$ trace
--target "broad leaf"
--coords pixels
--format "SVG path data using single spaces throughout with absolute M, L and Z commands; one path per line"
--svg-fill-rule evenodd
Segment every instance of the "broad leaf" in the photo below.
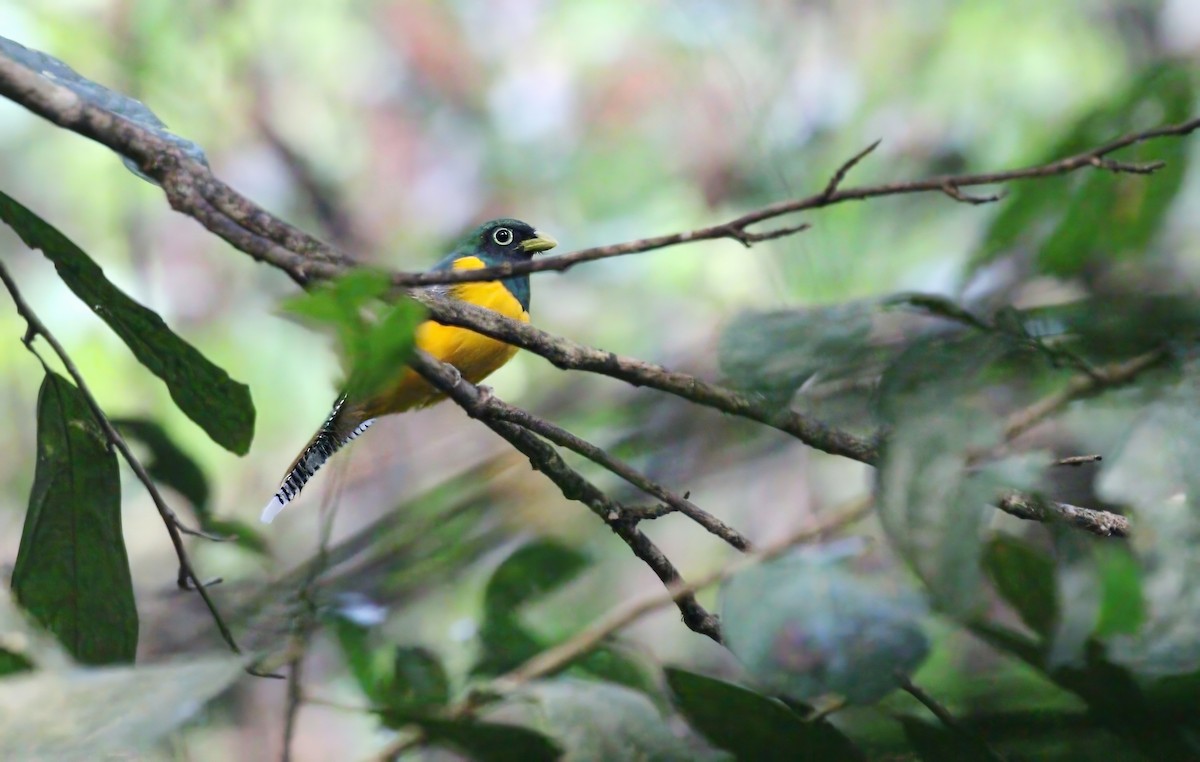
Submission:
M 918 621 L 925 609 L 917 595 L 884 581 L 856 577 L 826 551 L 805 550 L 741 572 L 726 583 L 721 593 L 721 617 L 726 645 L 765 690 L 805 702 L 830 695 L 842 697 L 851 703 L 870 704 L 897 688 L 896 673 L 910 673 L 923 661 L 929 646 Z
M 445 705 L 450 699 L 449 681 L 444 668 L 436 655 L 423 648 L 411 646 L 399 646 L 394 651 L 392 676 L 382 686 L 376 698 L 385 708 L 407 714 L 414 714 L 434 710 Z M 384 712 L 384 719 L 388 718 L 388 712 Z
M 1016 610 L 1025 624 L 1045 640 L 1052 636 L 1058 617 L 1058 595 L 1055 582 L 1053 561 L 1024 541 L 1008 536 L 998 536 L 988 543 L 983 556 L 984 567 L 1000 595 Z
M 995 757 L 989 754 L 985 747 L 960 733 L 908 716 L 898 717 L 906 737 L 923 762 L 995 762 Z
M 1098 257 L 1108 258 L 1141 256 L 1157 232 L 1180 188 L 1187 170 L 1189 150 L 1185 141 L 1163 139 L 1141 142 L 1118 152 L 1108 158 L 1129 162 L 1165 161 L 1165 167 L 1150 175 L 1089 170 L 1017 185 L 990 227 L 972 264 L 975 268 L 1021 245 L 1036 249 L 1039 270 L 1062 275 L 1076 274 Z M 1151 65 L 1106 104 L 1081 118 L 1067 135 L 1041 157 L 1044 162 L 1054 161 L 1140 129 L 1183 121 L 1190 117 L 1193 99 L 1192 74 L 1185 65 L 1172 63 Z
M 637 759 L 688 762 L 709 757 L 671 732 L 662 714 L 644 694 L 613 684 L 567 678 L 558 678 L 528 685 L 503 707 L 507 711 L 526 714 L 525 723 L 554 739 L 563 747 L 565 758 L 574 762 L 603 762 L 620 759 Z
M 255 412 L 248 387 L 234 380 L 171 330 L 158 314 L 136 302 L 108 280 L 100 267 L 81 249 L 55 228 L 8 196 L 0 192 L 0 218 L 11 227 L 29 247 L 42 250 L 66 285 L 125 342 L 139 362 L 164 382 L 177 406 L 218 444 L 239 455 L 248 451 L 254 430 Z
M 806 381 L 819 372 L 835 374 L 837 367 L 851 365 L 873 351 L 867 339 L 872 327 L 872 319 L 877 309 L 874 303 L 857 302 L 849 304 L 805 309 L 748 312 L 738 316 L 722 333 L 718 353 L 722 370 L 734 386 L 763 393 L 777 399 L 785 400 Z
M 1103 499 L 1133 505 L 1139 527 L 1131 546 L 1142 569 L 1141 592 L 1126 586 L 1123 593 L 1131 599 L 1118 602 L 1119 588 L 1107 606 L 1105 627 L 1111 632 L 1115 622 L 1123 622 L 1126 630 L 1144 604 L 1146 622 L 1136 634 L 1114 636 L 1109 643 L 1113 660 L 1142 674 L 1165 675 L 1194 672 L 1200 669 L 1200 644 L 1194 636 L 1200 625 L 1200 502 L 1200 474 L 1195 466 L 1200 460 L 1200 365 L 1193 363 L 1186 367 L 1183 378 L 1146 409 L 1115 456 L 1106 460 L 1097 487 Z M 1133 608 L 1118 616 L 1113 608 L 1119 604 Z
M 39 671 L 0 680 L 0 760 L 54 760 L 58 762 L 88 762 L 101 759 L 140 758 L 138 753 L 171 732 L 242 675 L 241 660 L 230 657 L 210 657 L 135 668 L 101 668 Z
M 396 728 L 411 724 L 420 727 L 429 743 L 449 746 L 466 753 L 473 760 L 480 762 L 555 762 L 562 759 L 562 749 L 558 744 L 537 731 L 515 725 L 466 719 L 458 720 L 439 719 L 421 716 L 412 718 L 406 723 L 397 718 Z
M 679 669 L 667 668 L 666 677 L 680 709 L 692 725 L 716 746 L 730 752 L 739 760 L 803 759 L 818 762 L 851 762 L 866 757 L 848 738 L 826 721 L 806 722 L 780 701 L 727 682 Z
M 378 393 L 397 380 L 415 345 L 415 330 L 425 317 L 424 308 L 410 298 L 401 297 L 392 302 L 382 301 L 393 290 L 388 274 L 360 268 L 309 292 L 289 299 L 284 305 L 286 310 L 311 322 L 333 329 L 338 339 L 345 365 L 349 370 L 344 392 L 355 398 L 368 397 Z M 375 313 L 371 319 L 366 316 L 372 307 Z
M 62 641 L 73 657 L 89 665 L 133 661 L 137 645 L 138 618 L 121 525 L 120 484 L 116 457 L 80 391 L 52 372 L 47 372 L 38 397 L 38 450 L 35 476 L 11 583 L 17 600 Z
M 488 618 L 513 616 L 519 608 L 564 585 L 576 577 L 588 565 L 588 558 L 577 550 L 552 540 L 538 540 L 522 546 L 512 553 L 496 568 L 486 586 L 484 593 L 484 614 Z

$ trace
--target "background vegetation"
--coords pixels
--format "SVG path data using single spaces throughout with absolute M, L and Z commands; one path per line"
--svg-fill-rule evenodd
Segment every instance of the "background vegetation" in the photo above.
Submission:
M 186 540 L 193 564 L 245 650 L 269 672 L 304 654 L 293 681 L 247 676 L 194 591 L 177 590 L 175 553 L 146 489 L 111 455 L 98 428 L 51 429 L 54 420 L 94 421 L 43 338 L 35 341 L 57 380 L 20 343 L 28 324 L 15 310 L 0 309 L 0 365 L 8 457 L 0 462 L 0 552 L 18 596 L 66 649 L 0 602 L 0 740 L 80 756 L 137 745 L 146 759 L 278 759 L 290 735 L 292 759 L 356 759 L 375 755 L 612 758 L 1188 759 L 1198 751 L 1195 464 L 1198 194 L 1194 136 L 1160 138 L 1109 158 L 1167 164 L 1152 175 L 1095 170 L 962 193 L 1008 195 L 976 206 L 934 192 L 841 204 L 803 216 L 811 230 L 746 248 L 728 239 L 627 256 L 533 276 L 533 322 L 550 333 L 727 384 L 862 435 L 891 431 L 877 469 L 817 451 L 775 429 L 593 374 L 564 372 L 526 351 L 488 381 L 500 396 L 595 442 L 768 548 L 875 495 L 875 514 L 796 554 L 750 568 L 699 598 L 724 620 L 726 648 L 684 627 L 676 608 L 659 606 L 565 673 L 482 707 L 466 692 L 579 632 L 614 607 L 661 593 L 662 586 L 610 531 L 452 403 L 378 423 L 269 528 L 255 521 L 285 467 L 326 413 L 342 373 L 335 341 L 281 310 L 296 285 L 169 209 L 160 190 L 129 173 L 110 151 L 0 100 L 0 190 L 35 216 L 4 200 L 0 260 L 185 521 L 238 541 Z M 556 235 L 565 251 L 711 225 L 775 201 L 818 193 L 848 158 L 882 138 L 842 187 L 1040 164 L 1195 115 L 1200 10 L 1186 0 L 1048 3 L 1007 0 L 804 3 L 411 2 L 182 4 L 161 0 L 0 4 L 3 36 L 60 58 L 86 77 L 143 101 L 177 133 L 202 146 L 216 175 L 280 217 L 383 269 L 417 271 L 438 259 L 456 234 L 491 216 L 516 215 Z M 75 294 L 100 282 L 38 218 L 57 229 L 214 366 L 206 383 L 167 383 Z M 1101 538 L 1065 523 L 1023 521 L 986 506 L 1009 487 L 1062 503 L 1132 516 L 1132 538 Z M 740 553 L 677 514 L 641 526 L 689 580 L 726 568 Z M 56 530 L 39 542 L 27 514 L 37 506 L 95 501 L 111 523 L 91 529 L 95 573 Z M 1004 427 L 1082 377 L 1095 384 L 1028 432 Z M 649 499 L 572 455 L 568 461 L 623 503 Z M 137 664 L 78 681 L 67 662 Z M 92 481 L 52 481 L 73 462 L 89 464 Z M 1108 371 L 1149 356 L 1115 389 Z M 184 387 L 212 393 L 189 418 Z M 1081 454 L 1102 456 L 1074 467 L 1048 464 Z M 122 536 L 129 563 L 111 564 Z M 62 732 L 63 717 L 93 732 Z

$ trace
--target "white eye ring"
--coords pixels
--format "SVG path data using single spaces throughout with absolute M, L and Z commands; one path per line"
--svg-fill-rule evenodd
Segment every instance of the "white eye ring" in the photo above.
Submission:
M 502 227 L 495 230 L 492 236 L 495 243 L 502 246 L 507 246 L 513 241 L 514 237 L 513 231 L 506 227 Z

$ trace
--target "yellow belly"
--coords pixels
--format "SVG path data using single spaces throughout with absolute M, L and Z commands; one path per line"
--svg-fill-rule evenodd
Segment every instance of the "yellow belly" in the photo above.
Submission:
M 478 383 L 502 366 L 516 353 L 517 348 L 467 329 L 426 321 L 416 330 L 416 345 L 436 358 L 457 368 L 464 378 L 473 383 Z M 410 369 L 405 369 L 399 382 L 385 393 L 363 405 L 365 416 L 371 418 L 430 405 L 442 399 L 444 394 L 431 386 Z M 453 297 L 499 313 L 522 322 L 529 322 L 529 316 L 514 296 L 499 282 L 462 283 L 452 288 Z M 455 269 L 473 269 L 484 266 L 480 260 L 470 257 L 455 263 Z

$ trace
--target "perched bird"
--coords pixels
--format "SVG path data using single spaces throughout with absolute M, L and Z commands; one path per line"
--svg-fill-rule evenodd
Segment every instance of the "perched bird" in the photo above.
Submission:
M 267 524 L 295 497 L 314 474 L 333 454 L 368 428 L 376 417 L 429 406 L 443 398 L 444 394 L 430 385 L 409 368 L 397 368 L 397 382 L 374 397 L 353 400 L 344 394 L 337 400 L 330 415 L 289 468 L 280 488 L 264 508 L 260 519 Z M 484 224 L 460 240 L 455 249 L 434 267 L 434 271 L 477 269 L 506 263 L 527 261 L 535 254 L 553 248 L 558 242 L 526 223 L 513 219 L 497 219 Z M 416 345 L 436 358 L 453 366 L 470 382 L 478 383 L 506 363 L 517 352 L 515 347 L 464 328 L 448 326 L 429 320 L 420 324 L 416 331 Z M 530 287 L 527 273 L 498 281 L 470 282 L 430 287 L 435 291 L 524 322 L 529 322 Z

